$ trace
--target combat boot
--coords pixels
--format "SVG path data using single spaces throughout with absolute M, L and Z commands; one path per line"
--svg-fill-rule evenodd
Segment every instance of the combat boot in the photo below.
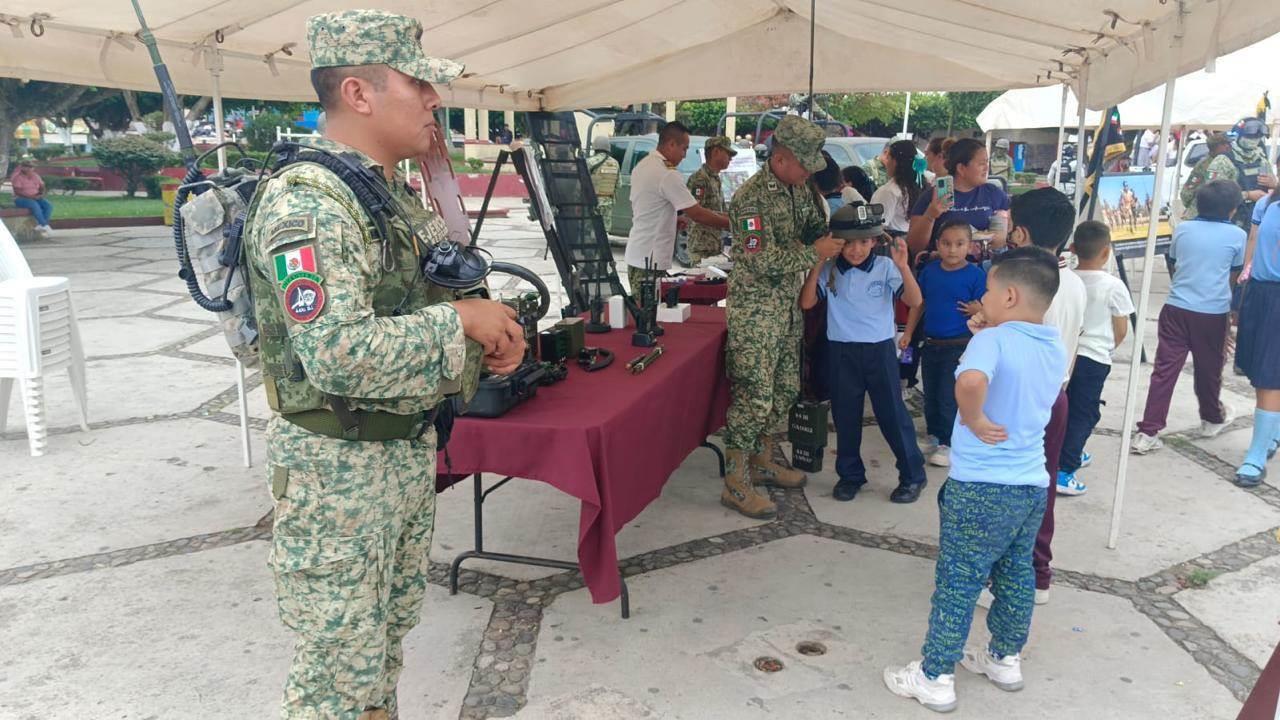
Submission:
M 800 488 L 806 485 L 807 479 L 806 475 L 786 464 L 779 464 L 775 459 L 775 453 L 777 445 L 772 435 L 764 434 L 760 436 L 761 451 L 750 456 L 751 475 L 754 483 L 758 485 L 767 483 L 782 488 Z M 784 457 L 783 463 L 787 463 Z
M 753 519 L 771 519 L 777 515 L 777 507 L 769 498 L 758 493 L 748 479 L 747 451 L 728 449 L 727 453 L 727 465 L 724 489 L 721 498 L 721 504 Z

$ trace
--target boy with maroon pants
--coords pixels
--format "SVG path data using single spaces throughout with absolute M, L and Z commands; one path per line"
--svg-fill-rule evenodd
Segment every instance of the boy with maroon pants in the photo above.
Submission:
M 1059 459 L 1066 431 L 1069 407 L 1065 389 L 1072 372 L 1087 303 L 1087 291 L 1082 280 L 1059 258 L 1060 285 L 1042 322 L 1058 329 L 1066 352 L 1067 368 L 1045 432 L 1044 443 L 1046 469 L 1050 478 L 1057 478 Z M 1048 250 L 1057 257 L 1069 240 L 1075 222 L 1075 207 L 1067 196 L 1053 188 L 1040 188 L 1014 198 L 1010 206 L 1010 244 L 1018 247 L 1032 245 Z M 1057 492 L 1057 482 L 1049 482 L 1046 509 L 1032 557 L 1035 571 L 1035 604 L 1043 604 L 1048 601 L 1051 578 L 1051 543 L 1054 531 L 1054 509 Z

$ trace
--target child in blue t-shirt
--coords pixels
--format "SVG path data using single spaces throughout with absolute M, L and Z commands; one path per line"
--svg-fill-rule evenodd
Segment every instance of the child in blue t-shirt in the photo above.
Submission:
M 1034 605 L 1035 585 L 1032 552 L 1045 511 L 1050 479 L 1045 465 L 1044 434 L 1067 367 L 1066 351 L 1056 326 L 1041 324 L 1059 285 L 1058 259 L 1040 248 L 1015 248 L 997 259 L 988 275 L 981 315 L 974 317 L 973 326 L 983 328 L 970 342 L 956 372 L 956 395 L 959 411 L 954 430 L 950 475 L 940 492 L 940 542 L 931 612 L 921 660 L 884 670 L 885 685 L 897 695 L 915 699 L 934 711 L 945 712 L 955 708 L 954 665 L 958 661 L 973 673 L 987 676 L 999 688 L 1010 691 L 1023 688 L 1019 654 L 1026 642 Z M 994 600 L 986 621 L 992 636 L 987 648 L 964 648 L 978 596 L 990 578 Z
M 833 236 L 846 241 L 840 255 L 830 261 L 819 261 L 810 272 L 801 292 L 800 305 L 805 311 L 815 306 L 820 297 L 827 299 L 827 323 L 829 387 L 837 433 L 837 482 L 832 495 L 837 501 L 852 501 L 867 480 L 865 466 L 860 456 L 863 404 L 869 394 L 877 423 L 897 462 L 899 484 L 889 497 L 895 503 L 914 503 L 926 483 L 923 456 L 919 448 L 912 419 L 902 400 L 895 342 L 894 300 L 899 296 L 908 307 L 921 303 L 920 290 L 908 267 L 906 242 L 886 237 L 879 218 L 859 219 L 859 211 L 865 214 L 868 208 L 845 205 L 833 214 L 829 224 Z M 889 243 L 891 257 L 872 254 L 882 237 Z
M 941 467 L 949 466 L 952 430 L 956 414 L 954 390 L 954 371 L 971 337 L 967 324 L 968 318 L 980 309 L 980 299 L 985 292 L 986 272 L 966 259 L 972 240 L 972 227 L 964 220 L 950 220 L 943 224 L 938 236 L 938 258 L 920 269 L 918 280 L 924 299 L 923 305 L 911 309 L 899 345 L 901 349 L 908 347 L 915 331 L 923 318 L 922 370 L 924 389 L 924 412 L 929 443 L 926 453 L 929 464 Z

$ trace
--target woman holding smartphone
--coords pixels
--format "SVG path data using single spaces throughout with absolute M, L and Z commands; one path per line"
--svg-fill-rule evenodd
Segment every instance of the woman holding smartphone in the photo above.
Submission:
M 938 179 L 936 186 L 922 193 L 912 208 L 907 240 L 912 255 L 934 249 L 939 228 L 948 220 L 957 219 L 966 221 L 978 231 L 989 231 L 992 216 L 998 213 L 1008 213 L 1009 197 L 1001 188 L 987 183 L 988 171 L 988 155 L 984 145 L 976 139 L 965 138 L 956 141 L 947 151 L 946 168 L 950 176 Z M 1002 248 L 1006 239 L 1002 234 L 992 241 L 992 248 Z

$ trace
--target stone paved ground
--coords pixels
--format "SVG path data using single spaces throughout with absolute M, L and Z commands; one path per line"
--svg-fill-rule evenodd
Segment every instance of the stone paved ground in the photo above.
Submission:
M 0 450 L 0 718 L 257 718 L 273 716 L 292 642 L 276 618 L 266 560 L 270 505 L 261 464 L 265 401 L 256 375 L 248 377 L 255 468 L 243 467 L 237 429 L 234 366 L 205 313 L 184 298 L 163 228 L 59 232 L 51 240 L 23 248 L 37 273 L 70 276 L 88 356 L 91 433 L 78 431 L 66 379 L 49 381 L 46 402 L 53 431 L 46 457 L 29 458 L 16 397 Z M 461 595 L 450 597 L 443 583 L 448 560 L 471 544 L 470 489 L 464 486 L 441 495 L 426 619 L 409 637 L 401 694 L 404 718 L 908 718 L 927 714 L 882 689 L 880 668 L 916 656 L 925 625 L 937 534 L 935 496 L 944 474 L 931 468 L 929 493 L 912 507 L 889 504 L 893 460 L 876 432 L 865 438 L 872 485 L 851 505 L 831 500 L 832 472 L 818 473 L 805 490 L 774 494 L 784 510 L 775 522 L 751 522 L 720 508 L 714 456 L 696 451 L 669 481 L 662 496 L 619 535 L 620 561 L 632 591 L 633 619 L 619 620 L 617 605 L 592 606 L 575 572 L 475 562 L 463 573 Z M 1228 481 L 1249 440 L 1251 393 L 1240 379 L 1229 375 L 1225 399 L 1246 413 L 1213 441 L 1193 437 L 1197 417 L 1187 377 L 1174 403 L 1167 451 L 1132 460 L 1119 549 L 1105 549 L 1128 370 L 1118 364 L 1106 391 L 1105 420 L 1091 444 L 1090 494 L 1058 502 L 1057 583 L 1051 603 L 1037 610 L 1026 658 L 1027 690 L 1009 696 L 960 671 L 961 717 L 1130 718 L 1233 718 L 1280 635 L 1280 491 L 1273 483 L 1245 492 Z M 544 484 L 518 481 L 493 496 L 487 508 L 489 547 L 564 558 L 574 555 L 578 508 L 570 499 Z M 482 242 L 500 258 L 526 264 L 560 288 L 540 234 L 517 211 L 511 219 L 487 221 Z M 785 669 L 769 676 L 752 669 L 755 657 L 781 659 Z M 1168 283 L 1162 270 L 1156 278 L 1157 309 Z M 820 655 L 798 652 L 800 642 L 822 643 Z

